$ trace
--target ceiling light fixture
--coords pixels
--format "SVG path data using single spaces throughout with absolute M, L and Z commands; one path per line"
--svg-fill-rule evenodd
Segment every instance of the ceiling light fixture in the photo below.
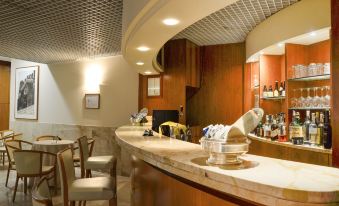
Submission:
M 144 62 L 138 61 L 140 62 L 136 62 L 136 65 L 140 66 L 144 65 Z
M 260 55 L 263 55 L 265 53 L 262 51 L 260 51 Z
M 174 18 L 167 18 L 165 19 L 161 22 L 164 22 L 162 23 L 168 26 L 173 26 L 178 24 L 179 22 L 180 21 Z
M 284 44 L 282 43 L 278 43 L 278 47 L 283 47 Z
M 141 46 L 136 49 L 142 52 L 145 52 L 150 50 L 150 48 L 145 46 Z
M 146 71 L 143 73 L 148 74 L 152 74 L 152 72 L 150 71 Z

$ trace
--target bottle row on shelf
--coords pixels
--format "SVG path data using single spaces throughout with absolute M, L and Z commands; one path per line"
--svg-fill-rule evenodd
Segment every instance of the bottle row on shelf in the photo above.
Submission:
M 297 78 L 311 77 L 315 76 L 324 75 L 330 75 L 330 63 L 312 63 L 308 65 L 308 66 L 300 64 L 294 65 L 292 66 L 291 77 L 292 79 Z
M 263 90 L 263 98 L 268 98 L 281 97 L 285 97 L 286 94 L 285 89 L 285 81 L 281 82 L 279 87 L 278 81 L 275 81 L 275 86 L 274 91 L 272 86 L 271 84 L 267 90 L 267 85 L 264 85 Z
M 289 134 L 287 137 L 287 132 L 285 120 L 285 114 L 281 113 L 274 115 L 266 115 L 266 120 L 264 124 L 261 121 L 254 131 L 256 136 L 265 138 L 270 139 L 273 141 L 286 142 L 290 142 L 297 145 L 306 145 L 323 147 L 326 149 L 330 149 L 332 146 L 332 129 L 330 123 L 330 112 L 327 110 L 323 112 L 316 112 L 311 114 L 309 110 L 306 110 L 306 117 L 303 123 L 301 120 L 300 113 L 293 111 L 292 120 L 288 128 Z

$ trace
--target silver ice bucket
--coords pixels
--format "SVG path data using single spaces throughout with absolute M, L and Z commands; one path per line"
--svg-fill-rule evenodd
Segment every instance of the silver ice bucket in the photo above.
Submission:
M 251 141 L 247 139 L 245 142 L 237 143 L 228 143 L 224 141 L 211 139 L 204 137 L 200 138 L 201 148 L 209 153 L 209 157 L 207 161 L 208 164 L 224 165 L 231 164 L 240 164 L 243 162 L 242 161 L 239 157 L 244 154 L 248 152 L 250 142 Z

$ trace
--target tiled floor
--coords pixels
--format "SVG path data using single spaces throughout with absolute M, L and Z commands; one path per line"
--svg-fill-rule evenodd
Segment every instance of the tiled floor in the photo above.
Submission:
M 12 203 L 12 196 L 14 188 L 16 172 L 11 170 L 8 186 L 9 187 L 5 187 L 6 176 L 7 172 L 7 166 L 2 166 L 1 164 L 0 169 L 0 206 L 10 206 L 14 205 L 19 206 L 32 206 L 31 199 L 31 194 L 29 188 L 27 195 L 24 195 L 23 190 L 23 182 L 19 180 L 18 190 L 16 194 L 16 199 L 14 203 Z M 117 180 L 118 180 L 117 188 L 118 192 L 118 206 L 130 206 L 130 181 L 128 177 L 118 176 Z M 62 206 L 62 200 L 60 194 L 60 189 L 57 194 L 53 198 L 53 206 Z M 108 205 L 108 201 L 90 201 L 92 202 L 87 202 L 86 206 L 101 206 Z M 79 169 L 76 170 L 77 176 L 79 176 Z M 95 173 L 94 172 L 93 176 L 97 176 L 101 174 Z M 53 189 L 52 192 L 53 195 Z

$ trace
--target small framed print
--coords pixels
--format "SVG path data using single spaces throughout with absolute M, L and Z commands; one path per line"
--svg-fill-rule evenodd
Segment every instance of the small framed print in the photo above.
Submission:
M 85 108 L 88 109 L 99 109 L 100 107 L 100 94 L 85 94 Z

